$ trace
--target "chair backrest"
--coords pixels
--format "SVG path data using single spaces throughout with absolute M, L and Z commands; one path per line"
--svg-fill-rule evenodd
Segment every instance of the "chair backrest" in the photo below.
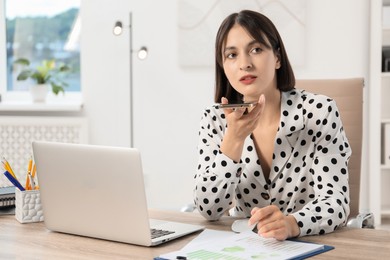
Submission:
M 350 204 L 350 217 L 356 217 L 359 213 L 360 180 L 361 168 L 362 140 L 363 102 L 363 94 L 364 78 L 351 78 L 349 79 L 300 79 L 296 81 L 296 88 L 300 89 L 304 89 L 310 92 L 325 95 L 335 100 L 339 110 L 344 128 L 352 150 L 352 154 L 349 163 L 349 168 Z

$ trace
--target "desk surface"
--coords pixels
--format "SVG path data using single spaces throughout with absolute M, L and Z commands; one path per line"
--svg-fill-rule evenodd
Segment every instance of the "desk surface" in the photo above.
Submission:
M 38 223 L 20 224 L 13 215 L 7 215 L 5 216 L 0 216 L 0 259 L 114 259 L 151 259 L 161 254 L 180 249 L 195 237 L 198 233 L 181 238 L 156 247 L 144 247 L 131 245 L 127 244 L 71 235 L 48 231 L 42 222 Z M 310 236 L 299 239 L 301 240 L 331 245 L 335 247 L 333 250 L 316 256 L 312 259 L 390 259 L 390 231 L 384 230 L 362 229 L 349 229 L 345 228 L 332 233 L 320 236 Z M 216 222 L 209 222 L 203 219 L 199 214 L 191 213 L 150 210 L 150 217 L 193 224 L 199 224 L 211 229 L 226 230 L 230 230 L 230 226 L 233 220 L 232 218 L 226 217 Z

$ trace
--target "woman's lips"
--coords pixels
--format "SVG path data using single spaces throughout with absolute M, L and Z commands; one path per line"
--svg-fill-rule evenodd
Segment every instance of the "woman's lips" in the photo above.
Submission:
M 250 84 L 251 84 L 256 80 L 256 76 L 251 75 L 247 75 L 245 76 L 241 78 L 240 77 L 240 82 L 247 85 Z

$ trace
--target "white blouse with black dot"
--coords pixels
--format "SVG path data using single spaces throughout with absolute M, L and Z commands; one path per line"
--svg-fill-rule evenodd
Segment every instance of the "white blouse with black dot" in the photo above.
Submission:
M 343 128 L 338 109 L 334 100 L 328 97 L 294 89 L 287 92 L 282 92 L 280 124 L 276 136 L 272 164 L 269 179 L 265 180 L 252 136 L 246 138 L 240 162 L 235 162 L 221 152 L 220 147 L 227 125 L 223 109 L 211 108 L 205 109 L 200 125 L 198 149 L 199 159 L 195 180 L 194 201 L 200 213 L 209 220 L 218 220 L 228 209 L 231 215 L 249 218 L 252 207 L 262 207 L 273 204 L 277 206 L 285 215 L 292 214 L 295 218 L 300 228 L 300 236 L 329 233 L 346 223 L 349 212 L 348 161 L 351 155 L 351 150 Z

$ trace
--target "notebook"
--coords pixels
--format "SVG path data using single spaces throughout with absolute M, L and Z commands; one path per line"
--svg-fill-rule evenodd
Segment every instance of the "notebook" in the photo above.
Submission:
M 203 226 L 149 219 L 140 154 L 136 148 L 128 148 L 48 142 L 32 142 L 34 160 L 37 166 L 37 174 L 45 225 L 49 230 L 66 233 L 121 242 L 145 246 L 153 246 L 203 229 Z M 168 231 L 166 235 L 158 238 L 152 238 L 151 229 Z
M 8 186 L 6 187 L 0 187 L 0 207 L 14 206 L 15 204 L 15 187 L 13 186 Z
M 13 214 L 15 214 L 15 187 L 13 186 L 9 186 L 7 187 L 0 187 L 0 215 Z

